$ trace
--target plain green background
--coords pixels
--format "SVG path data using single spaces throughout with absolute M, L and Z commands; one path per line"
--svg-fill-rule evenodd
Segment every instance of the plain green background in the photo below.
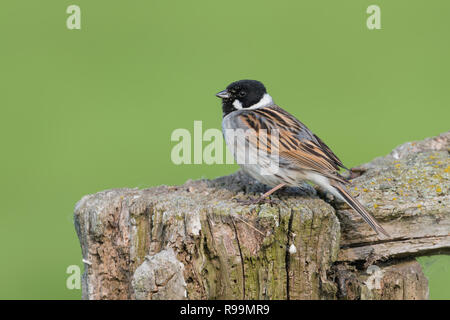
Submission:
M 210 1 L 150 1 L 62 0 L 44 1 L 2 0 L 0 7 L 0 134 L 1 140 L 0 179 L 0 298 L 80 298 L 82 291 L 66 289 L 66 268 L 70 265 L 82 265 L 80 247 L 74 230 L 72 213 L 75 203 L 85 194 L 116 187 L 147 187 L 162 184 L 182 184 L 189 178 L 215 177 L 236 171 L 237 165 L 174 165 L 170 159 L 172 131 L 177 128 L 193 129 L 193 120 L 203 120 L 203 128 L 220 128 L 221 112 L 219 100 L 213 95 L 232 81 L 247 78 L 263 80 L 276 102 L 302 120 L 334 150 L 347 166 L 357 165 L 389 152 L 396 146 L 404 142 L 436 135 L 449 129 L 450 107 L 450 1 L 424 0 L 368 1 L 364 0 L 292 1 Z M 430 280 L 430 298 L 450 298 L 449 256 L 420 259 Z M 71 4 L 80 5 L 82 12 L 82 30 L 66 29 L 66 8 Z M 381 7 L 382 30 L 368 30 L 366 26 L 366 7 L 375 3 Z

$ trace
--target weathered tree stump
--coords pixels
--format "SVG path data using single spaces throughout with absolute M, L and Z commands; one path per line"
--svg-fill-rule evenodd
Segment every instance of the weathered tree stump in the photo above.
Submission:
M 349 207 L 307 184 L 277 192 L 272 198 L 275 203 L 244 206 L 233 199 L 253 197 L 268 189 L 240 172 L 213 180 L 189 181 L 181 186 L 163 186 L 147 189 L 118 189 L 105 191 L 83 197 L 75 207 L 75 226 L 81 244 L 85 270 L 83 277 L 83 299 L 426 299 L 428 295 L 427 281 L 415 256 L 450 252 L 449 149 L 450 131 L 437 137 L 402 145 L 386 156 L 350 171 L 353 178 L 350 190 L 377 218 L 391 235 L 390 239 L 380 239 Z

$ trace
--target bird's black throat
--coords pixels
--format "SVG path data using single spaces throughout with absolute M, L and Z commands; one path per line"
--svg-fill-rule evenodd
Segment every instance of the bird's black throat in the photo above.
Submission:
M 223 99 L 222 101 L 222 105 L 223 117 L 224 117 L 230 113 L 234 111 L 236 111 L 236 109 L 233 105 L 232 103 L 232 99 Z

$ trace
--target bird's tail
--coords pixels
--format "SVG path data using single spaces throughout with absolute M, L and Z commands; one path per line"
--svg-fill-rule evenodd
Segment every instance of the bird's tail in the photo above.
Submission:
M 360 203 L 348 193 L 344 187 L 338 183 L 336 183 L 331 186 L 335 192 L 332 192 L 344 201 L 353 209 L 361 215 L 361 216 L 370 226 L 373 229 L 379 234 L 381 233 L 388 237 L 391 237 L 380 224 L 376 220 L 364 207 L 364 206 Z

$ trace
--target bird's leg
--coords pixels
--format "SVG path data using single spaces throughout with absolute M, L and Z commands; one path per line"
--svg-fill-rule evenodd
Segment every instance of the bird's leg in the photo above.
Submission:
M 266 199 L 266 198 L 276 191 L 285 186 L 285 183 L 281 183 L 262 195 L 258 199 L 246 200 L 237 200 L 238 202 L 246 204 L 257 204 L 267 200 Z
M 257 201 L 259 202 L 263 200 L 269 196 L 276 191 L 285 186 L 285 183 L 281 183 L 262 195 Z

